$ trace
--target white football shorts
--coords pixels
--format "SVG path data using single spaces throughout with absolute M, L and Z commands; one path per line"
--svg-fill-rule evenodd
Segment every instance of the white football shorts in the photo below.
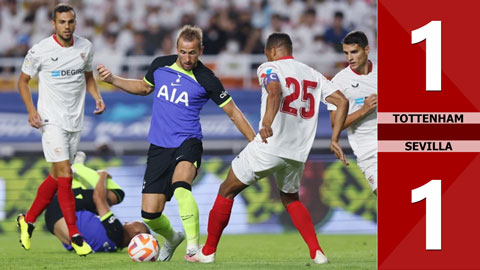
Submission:
M 258 180 L 273 174 L 279 189 L 285 193 L 294 193 L 298 192 L 304 168 L 304 163 L 302 162 L 292 160 L 283 158 L 260 151 L 257 147 L 258 142 L 255 140 L 248 144 L 232 162 L 232 169 L 238 179 L 243 183 L 247 185 L 251 185 L 258 181 Z
M 77 153 L 78 146 L 81 136 L 81 131 L 73 132 L 66 131 L 59 127 L 54 125 L 44 125 L 41 127 L 42 137 L 42 146 L 45 158 L 47 162 L 58 162 L 68 160 L 72 164 L 76 151 Z
M 357 163 L 360 168 L 365 176 L 373 192 L 377 189 L 377 154 L 374 155 L 374 156 L 361 161 Z

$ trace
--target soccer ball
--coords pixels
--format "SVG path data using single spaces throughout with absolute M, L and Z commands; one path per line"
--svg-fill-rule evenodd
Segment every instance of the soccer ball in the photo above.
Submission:
M 159 245 L 157 240 L 150 234 L 143 233 L 137 235 L 133 238 L 131 240 L 128 246 L 128 253 L 130 257 L 133 261 L 137 261 L 141 262 L 146 261 L 154 261 L 158 258 L 159 252 Z

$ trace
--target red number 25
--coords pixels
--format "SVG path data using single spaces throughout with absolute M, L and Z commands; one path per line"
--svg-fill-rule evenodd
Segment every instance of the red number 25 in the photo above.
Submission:
M 286 77 L 286 86 L 289 87 L 293 84 L 294 92 L 284 98 L 283 103 L 281 107 L 281 112 L 297 116 L 298 109 L 290 106 L 290 102 L 291 103 L 299 98 L 300 94 L 300 87 L 302 90 L 301 100 L 303 103 L 300 109 L 300 113 L 301 117 L 307 119 L 312 118 L 315 114 L 315 100 L 313 95 L 308 92 L 308 88 L 313 88 L 314 90 L 317 86 L 317 82 L 305 80 L 302 81 L 302 88 L 297 79 L 290 77 Z M 308 111 L 307 109 L 304 105 L 308 105 Z

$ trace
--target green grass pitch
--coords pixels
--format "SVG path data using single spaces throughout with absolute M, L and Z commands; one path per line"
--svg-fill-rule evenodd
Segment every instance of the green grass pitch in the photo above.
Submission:
M 132 262 L 125 250 L 114 253 L 97 253 L 84 257 L 80 257 L 73 253 L 65 251 L 59 241 L 52 235 L 41 232 L 35 232 L 32 239 L 30 251 L 23 250 L 18 242 L 18 235 L 13 233 L 0 234 L 0 269 L 101 269 L 154 269 L 158 270 L 177 269 L 224 269 L 228 270 L 247 269 L 329 269 L 346 270 L 350 269 L 361 270 L 369 270 L 376 269 L 377 239 L 376 235 L 318 235 L 320 243 L 330 261 L 328 265 L 315 265 L 309 257 L 308 249 L 298 233 L 274 234 L 223 235 L 217 251 L 216 262 L 212 264 L 197 264 L 185 262 L 183 258 L 185 249 L 185 243 L 181 244 L 170 262 L 150 262 L 146 263 Z M 201 242 L 205 242 L 205 237 L 202 237 Z M 159 238 L 161 244 L 164 240 Z

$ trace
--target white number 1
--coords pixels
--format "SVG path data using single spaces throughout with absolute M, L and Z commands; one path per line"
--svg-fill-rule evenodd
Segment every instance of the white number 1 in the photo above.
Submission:
M 426 40 L 426 91 L 441 91 L 441 21 L 431 21 L 425 25 L 420 28 L 416 29 L 411 32 L 411 43 L 415 44 Z
M 412 198 L 412 204 L 426 199 L 426 250 L 441 250 L 441 180 L 432 180 L 422 186 L 412 190 L 411 194 Z

